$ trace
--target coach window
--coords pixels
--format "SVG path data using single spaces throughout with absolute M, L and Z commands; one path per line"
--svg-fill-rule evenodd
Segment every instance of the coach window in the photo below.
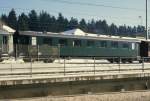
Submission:
M 129 48 L 129 44 L 128 43 L 124 43 L 123 42 L 122 47 L 128 49 Z
M 111 42 L 112 49 L 113 48 L 118 48 L 118 42 Z
M 76 47 L 81 47 L 81 40 L 74 40 L 73 42 L 73 46 Z
M 107 42 L 105 41 L 100 41 L 100 47 L 105 48 L 107 47 Z
M 52 39 L 50 38 L 44 38 L 43 40 L 43 44 L 46 44 L 51 46 L 52 44 Z
M 67 39 L 60 39 L 59 42 L 60 46 L 67 46 Z
M 94 41 L 87 41 L 87 46 L 90 47 L 94 47 L 95 43 Z

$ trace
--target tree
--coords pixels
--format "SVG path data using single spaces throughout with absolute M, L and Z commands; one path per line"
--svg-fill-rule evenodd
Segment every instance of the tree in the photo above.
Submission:
M 17 17 L 14 9 L 12 9 L 9 13 L 8 15 L 2 14 L 1 17 L 2 22 L 3 22 L 9 26 L 15 29 L 23 30 L 40 31 L 60 32 L 61 32 L 65 30 L 68 30 L 76 28 L 79 28 L 86 32 L 90 33 L 101 34 L 119 35 L 131 36 L 135 36 L 135 34 L 141 35 L 143 36 L 145 32 L 145 27 L 143 26 L 135 26 L 133 27 L 124 25 L 118 26 L 117 26 L 113 23 L 110 25 L 108 25 L 106 20 L 99 20 L 97 21 L 93 19 L 89 21 L 88 20 L 88 24 L 85 19 L 81 19 L 78 23 L 78 20 L 77 19 L 72 17 L 69 21 L 67 18 L 66 18 L 60 13 L 59 13 L 57 18 L 54 16 L 52 16 L 46 12 L 43 11 L 38 15 L 36 11 L 34 10 L 30 11 L 30 12 L 27 17 L 27 15 L 23 13 Z M 18 22 L 17 20 L 18 18 Z
M 117 35 L 118 31 L 118 30 L 117 26 L 113 23 L 110 25 L 110 34 L 113 35 Z
M 133 27 L 129 26 L 127 28 L 127 34 L 129 37 L 132 33 L 132 28 Z
M 1 17 L 1 21 L 6 24 L 8 23 L 8 17 L 4 14 L 2 14 Z
M 137 29 L 135 25 L 132 29 L 132 34 L 136 34 L 137 33 Z
M 64 23 L 64 18 L 61 13 L 58 14 L 57 23 L 57 27 L 56 25 L 57 29 L 57 32 L 63 31 L 65 26 Z
M 49 26 L 49 31 L 53 32 L 57 32 L 56 24 L 57 26 L 56 22 L 57 23 L 56 17 L 55 19 L 55 16 L 53 16 L 49 19 L 52 19 L 50 20 L 51 26 Z
M 102 33 L 102 24 L 101 26 L 102 22 L 100 19 L 99 21 L 97 21 L 95 22 L 95 26 L 96 28 L 95 33 L 100 34 Z
M 78 20 L 72 17 L 70 21 L 69 20 L 68 30 L 71 29 L 78 28 L 78 24 L 79 26 L 78 21 Z
M 101 32 L 108 34 L 109 30 L 108 24 L 107 24 L 106 20 L 103 20 L 101 26 L 102 24 L 102 29 L 103 31 Z
M 66 30 L 67 30 L 69 23 L 68 19 L 66 17 L 64 20 L 64 27 L 63 31 Z
M 81 21 L 79 23 L 79 28 L 85 32 L 87 32 L 87 24 L 85 20 L 86 19 L 81 19 Z
M 32 10 L 29 14 L 29 26 L 30 30 L 35 31 L 40 31 L 39 20 L 38 16 L 35 10 Z
M 87 27 L 88 25 L 88 32 L 91 33 L 95 33 L 96 31 L 95 32 L 96 28 L 94 19 L 93 19 L 89 22 L 88 23 Z
M 29 26 L 28 22 L 29 24 L 28 19 L 29 21 L 27 14 L 26 16 L 23 12 L 20 16 L 19 14 L 18 21 L 18 28 L 16 29 L 24 31 L 25 30 L 29 30 Z
M 39 21 L 40 25 L 39 23 L 40 27 L 39 30 L 42 31 L 49 31 L 49 27 L 51 26 L 51 22 L 50 15 L 46 12 L 42 11 L 39 16 Z
M 137 29 L 137 33 L 143 33 L 145 29 L 145 27 L 143 26 L 138 25 Z
M 17 28 L 17 19 L 16 14 L 13 8 L 9 13 L 8 18 L 8 22 L 7 22 L 9 26 L 15 29 Z

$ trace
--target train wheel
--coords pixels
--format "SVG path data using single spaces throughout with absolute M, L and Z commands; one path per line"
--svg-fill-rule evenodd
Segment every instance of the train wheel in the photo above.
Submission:
M 107 59 L 110 63 L 114 63 L 114 60 L 112 59 Z
M 133 63 L 133 60 L 132 59 L 128 59 L 129 64 L 130 63 Z
M 126 63 L 127 62 L 126 59 L 121 59 L 122 64 L 123 63 Z
M 55 60 L 55 58 L 47 58 L 49 59 L 44 59 L 43 62 L 46 63 L 53 63 Z
M 117 63 L 121 62 L 121 60 L 120 62 L 118 58 L 116 58 L 113 60 Z

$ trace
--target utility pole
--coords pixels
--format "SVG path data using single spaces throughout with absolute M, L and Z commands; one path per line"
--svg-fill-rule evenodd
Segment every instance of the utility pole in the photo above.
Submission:
M 149 39 L 148 30 L 147 17 L 148 4 L 148 1 L 146 0 L 146 40 L 148 40 Z

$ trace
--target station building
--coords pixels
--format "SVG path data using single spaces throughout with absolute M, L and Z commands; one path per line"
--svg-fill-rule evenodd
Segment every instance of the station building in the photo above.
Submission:
M 4 54 L 2 53 L 6 54 L 4 53 L 12 54 L 14 49 L 13 46 L 13 35 L 15 31 L 15 30 L 4 24 L 0 21 L 0 53 Z

